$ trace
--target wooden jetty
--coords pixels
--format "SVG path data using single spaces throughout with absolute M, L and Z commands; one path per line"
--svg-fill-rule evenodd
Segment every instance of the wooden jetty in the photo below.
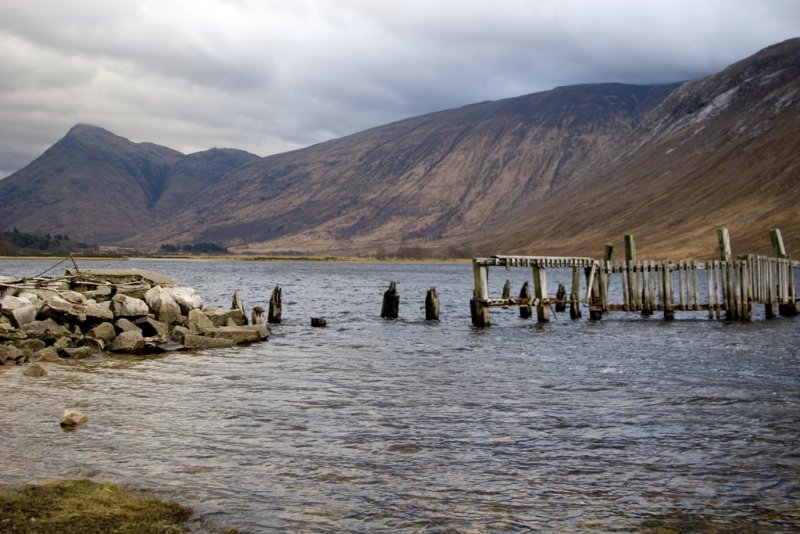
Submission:
M 587 304 L 591 319 L 601 319 L 605 312 L 616 311 L 638 312 L 646 316 L 661 311 L 666 320 L 672 320 L 676 311 L 706 311 L 709 318 L 750 321 L 753 304 L 765 305 L 765 318 L 798 315 L 798 305 L 795 283 L 795 269 L 800 269 L 800 262 L 794 261 L 786 254 L 779 229 L 771 231 L 775 256 L 748 254 L 732 259 L 727 229 L 720 229 L 718 233 L 720 244 L 720 260 L 637 260 L 633 235 L 625 235 L 626 257 L 624 261 L 613 261 L 613 247 L 607 244 L 605 258 L 601 260 L 585 257 L 564 257 L 504 255 L 473 259 L 474 289 L 470 304 L 472 321 L 475 326 L 490 326 L 489 307 L 519 307 L 521 317 L 531 316 L 524 311 L 535 307 L 537 320 L 544 323 L 550 320 L 551 306 L 557 305 L 560 310 L 569 305 L 571 319 L 581 318 L 581 304 Z M 523 290 L 518 298 L 509 298 L 506 286 L 502 298 L 490 298 L 487 275 L 490 267 L 519 267 L 532 269 L 533 295 Z M 572 269 L 572 285 L 569 293 L 561 289 L 554 298 L 548 295 L 546 269 Z M 616 303 L 611 301 L 611 294 L 622 296 Z M 581 280 L 585 280 L 584 293 L 581 299 Z

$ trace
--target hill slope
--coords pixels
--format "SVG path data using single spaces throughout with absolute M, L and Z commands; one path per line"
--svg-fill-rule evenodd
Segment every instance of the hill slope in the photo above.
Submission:
M 256 157 L 243 151 L 215 149 L 187 156 L 169 148 L 149 143 L 135 143 L 97 127 L 80 123 L 27 167 L 0 181 L 0 229 L 9 230 L 15 227 L 23 231 L 35 233 L 67 233 L 75 239 L 100 243 L 113 243 L 162 222 L 191 203 L 205 188 L 219 180 L 222 175 Z
M 517 209 L 522 209 L 576 172 L 586 160 L 617 145 L 675 86 L 637 86 L 607 84 L 566 87 L 496 102 L 488 102 L 412 118 L 304 149 L 255 161 L 224 178 L 190 209 L 161 226 L 129 241 L 140 245 L 170 241 L 213 241 L 239 246 L 238 251 L 265 252 L 296 250 L 323 253 L 370 253 L 415 242 L 441 246 L 449 237 L 472 231 Z
M 217 242 L 238 251 L 259 253 L 378 254 L 410 249 L 460 255 L 506 253 L 599 255 L 606 241 L 621 243 L 623 233 L 635 232 L 641 254 L 652 256 L 710 256 L 715 252 L 715 229 L 726 225 L 732 232 L 734 251 L 769 251 L 768 229 L 780 226 L 790 253 L 800 248 L 800 39 L 793 39 L 768 48 L 712 76 L 680 85 L 638 86 L 615 84 L 578 85 L 411 118 L 289 153 L 261 158 L 240 151 L 216 149 L 187 156 L 149 143 L 136 144 L 98 128 L 79 125 L 25 169 L 0 182 L 0 229 L 69 234 L 74 239 L 118 242 L 153 249 L 164 243 Z
M 580 169 L 571 183 L 559 190 L 539 209 L 488 235 L 481 243 L 504 250 L 599 254 L 605 241 L 614 240 L 621 248 L 623 233 L 636 232 L 640 253 L 655 255 L 670 252 L 672 256 L 712 257 L 717 247 L 715 229 L 726 225 L 731 232 L 735 252 L 771 252 L 769 229 L 780 227 L 788 250 L 800 255 L 800 39 L 794 39 L 768 48 L 712 76 L 683 85 L 651 112 L 613 156 Z

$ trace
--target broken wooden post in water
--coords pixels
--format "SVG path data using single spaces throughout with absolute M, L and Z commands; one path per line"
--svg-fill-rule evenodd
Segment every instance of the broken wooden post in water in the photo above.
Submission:
M 800 268 L 800 262 L 791 260 L 783 247 L 779 229 L 772 232 L 775 256 L 747 254 L 734 259 L 730 250 L 730 239 L 726 229 L 719 229 L 720 260 L 699 261 L 695 260 L 639 260 L 635 258 L 635 245 L 632 235 L 626 236 L 626 257 L 625 261 L 597 260 L 589 258 L 530 256 L 497 256 L 473 259 L 475 287 L 470 305 L 473 325 L 489 326 L 488 308 L 492 306 L 519 306 L 523 317 L 530 306 L 536 306 L 538 320 L 546 322 L 550 305 L 565 302 L 565 288 L 560 287 L 555 299 L 548 298 L 544 270 L 550 268 L 572 268 L 571 317 L 580 317 L 580 270 L 584 269 L 587 284 L 584 301 L 589 305 L 590 318 L 599 320 L 606 311 L 626 311 L 647 314 L 663 311 L 665 321 L 674 319 L 676 311 L 706 311 L 709 318 L 721 319 L 723 310 L 728 320 L 750 321 L 753 304 L 765 304 L 768 318 L 774 316 L 776 310 L 783 315 L 795 315 L 799 312 L 795 283 L 796 269 Z M 531 298 L 529 284 L 524 285 L 519 298 L 490 298 L 487 283 L 490 266 L 533 267 L 535 295 Z M 609 303 L 609 294 L 621 295 L 622 303 Z M 701 302 L 701 284 L 705 285 L 707 301 Z M 618 285 L 609 291 L 613 277 Z
M 282 320 L 282 288 L 276 286 L 273 291 L 269 302 L 268 321 L 271 324 L 280 324 Z
M 400 297 L 397 291 L 395 281 L 391 281 L 390 284 L 389 289 L 384 293 L 381 311 L 381 317 L 389 319 L 397 319 L 399 314 L 399 305 Z
M 232 310 L 239 310 L 241 313 L 242 320 L 245 325 L 247 325 L 247 317 L 245 311 L 244 306 L 238 291 L 235 291 L 233 295 L 231 307 Z
M 578 319 L 582 317 L 582 313 L 580 307 L 579 292 L 580 294 L 580 283 L 581 269 L 578 267 L 572 267 L 572 284 L 570 296 L 570 319 Z
M 519 297 L 520 301 L 524 301 L 519 305 L 519 316 L 526 319 L 532 317 L 532 296 L 529 285 L 526 280 L 520 290 Z
M 319 317 L 312 317 L 311 320 L 311 326 L 314 327 L 319 328 L 323 328 L 327 326 L 327 322 L 326 319 Z
M 488 277 L 487 266 L 474 259 L 473 262 L 473 271 L 474 285 L 473 296 L 470 302 L 470 307 L 471 319 L 474 326 L 481 327 L 486 327 L 490 325 L 488 307 L 487 303 L 488 299 Z
M 546 283 L 545 268 L 537 264 L 532 267 L 533 272 L 534 288 L 537 305 L 537 322 L 548 322 L 550 319 L 550 311 Z
M 784 293 L 780 295 L 778 307 L 779 314 L 782 316 L 794 316 L 798 314 L 796 302 L 795 286 L 793 274 L 790 267 L 787 275 L 779 276 L 778 287 L 785 287 Z M 780 229 L 771 229 L 771 235 L 774 253 L 776 257 L 787 262 L 791 262 L 785 248 Z
M 439 313 L 440 309 L 439 302 L 439 298 L 435 288 L 430 288 L 427 292 L 426 296 L 425 305 L 425 316 L 426 320 L 430 321 L 434 320 L 439 322 Z
M 555 312 L 564 312 L 566 309 L 567 300 L 566 302 L 566 288 L 563 283 L 559 283 L 558 288 L 556 293 L 556 297 Z
M 261 325 L 266 324 L 263 307 L 259 306 L 255 306 L 251 313 L 251 324 L 256 325 Z
M 506 279 L 505 283 L 504 284 L 502 292 L 502 296 L 501 298 L 505 299 L 509 299 L 510 297 L 511 286 L 510 285 L 510 280 Z

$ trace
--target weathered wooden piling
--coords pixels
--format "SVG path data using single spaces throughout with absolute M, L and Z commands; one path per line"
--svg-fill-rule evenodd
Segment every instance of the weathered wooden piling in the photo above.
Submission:
M 311 326 L 317 328 L 323 328 L 327 326 L 327 322 L 326 319 L 319 317 L 312 317 L 311 320 Z
M 276 286 L 273 291 L 269 302 L 268 321 L 271 324 L 280 324 L 282 320 L 282 289 L 280 286 Z
M 474 286 L 473 297 L 470 301 L 470 309 L 472 322 L 474 326 L 481 327 L 486 327 L 490 325 L 489 316 L 489 312 L 487 303 L 488 299 L 488 277 L 487 266 L 476 259 L 473 262 L 473 270 Z
M 582 317 L 582 312 L 581 312 L 579 296 L 580 292 L 580 287 L 581 269 L 578 267 L 572 267 L 572 284 L 570 296 L 570 319 L 578 319 Z
M 502 298 L 505 299 L 509 299 L 511 290 L 510 280 L 506 279 L 506 280 L 503 286 L 502 294 Z
M 266 324 L 263 307 L 259 306 L 255 306 L 252 310 L 251 315 L 251 324 L 256 325 L 262 324 Z
M 519 306 L 519 316 L 526 319 L 532 317 L 532 296 L 529 284 L 526 280 L 522 286 L 519 294 L 519 298 L 522 302 Z
M 567 300 L 566 297 L 566 288 L 563 283 L 559 283 L 556 294 L 555 312 L 562 312 L 566 311 Z
M 389 319 L 397 319 L 399 314 L 399 307 L 400 297 L 396 287 L 396 281 L 391 281 L 388 290 L 384 292 L 383 301 L 381 311 L 381 317 Z
M 247 324 L 247 318 L 242 300 L 237 290 L 233 293 L 231 308 L 233 310 L 239 310 L 241 313 L 242 319 L 245 325 Z
M 792 261 L 785 251 L 779 229 L 772 232 L 774 256 L 741 255 L 734 259 L 730 247 L 730 236 L 725 228 L 718 231 L 721 258 L 707 261 L 687 260 L 638 260 L 635 256 L 635 244 L 631 235 L 626 236 L 626 257 L 624 261 L 538 256 L 497 256 L 472 260 L 475 283 L 471 308 L 473 323 L 482 326 L 489 326 L 488 308 L 492 306 L 519 306 L 522 317 L 531 316 L 531 307 L 536 306 L 538 319 L 543 322 L 549 319 L 549 306 L 555 303 L 559 310 L 569 300 L 571 318 L 580 317 L 580 270 L 586 274 L 586 290 L 583 302 L 588 303 L 591 319 L 600 319 L 605 311 L 633 311 L 648 315 L 662 310 L 666 321 L 674 319 L 676 311 L 707 311 L 708 317 L 720 319 L 723 313 L 728 320 L 751 321 L 753 304 L 765 304 L 768 319 L 777 314 L 795 315 L 799 312 L 795 284 L 795 269 L 800 268 L 800 262 Z M 535 295 L 530 295 L 530 286 L 526 282 L 518 298 L 491 299 L 486 284 L 489 266 L 518 267 L 533 267 Z M 549 299 L 544 272 L 548 268 L 573 268 L 572 289 L 567 300 L 565 284 L 560 284 L 555 298 Z M 609 303 L 609 287 L 613 278 L 621 287 L 622 303 Z M 705 286 L 706 300 L 701 302 L 701 284 Z M 611 257 L 611 248 L 607 247 L 607 257 Z
M 549 307 L 546 280 L 545 268 L 537 264 L 533 266 L 533 275 L 535 296 L 536 300 L 537 320 L 539 322 L 548 322 L 550 319 L 550 309 Z
M 440 311 L 439 298 L 435 288 L 429 288 L 426 294 L 425 305 L 425 318 L 429 321 L 439 321 L 439 313 Z

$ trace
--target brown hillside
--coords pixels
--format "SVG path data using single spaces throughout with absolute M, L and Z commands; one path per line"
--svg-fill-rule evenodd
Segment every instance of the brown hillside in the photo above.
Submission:
M 618 155 L 581 170 L 568 185 L 556 192 L 537 210 L 493 232 L 482 241 L 483 248 L 550 253 L 600 255 L 605 241 L 613 241 L 621 248 L 623 233 L 635 232 L 640 255 L 659 256 L 707 257 L 716 254 L 716 229 L 725 225 L 731 231 L 734 252 L 770 252 L 769 229 L 780 227 L 788 250 L 800 255 L 800 40 L 794 39 L 769 48 L 717 74 L 682 86 L 657 107 L 626 141 Z
M 576 172 L 588 159 L 617 145 L 674 86 L 649 87 L 608 84 L 566 87 L 522 97 L 474 105 L 405 120 L 295 152 L 265 158 L 231 174 L 213 188 L 188 211 L 156 229 L 129 240 L 138 245 L 172 242 L 212 241 L 235 245 L 238 252 L 273 252 L 290 250 L 321 253 L 369 253 L 419 242 L 429 246 L 444 246 L 449 236 L 461 234 L 465 228 L 475 231 L 540 197 Z

